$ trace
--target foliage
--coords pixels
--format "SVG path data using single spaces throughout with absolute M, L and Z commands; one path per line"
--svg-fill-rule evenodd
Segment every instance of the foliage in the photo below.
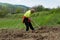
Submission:
M 59 13 L 58 9 L 55 9 L 50 11 L 45 11 L 34 13 L 32 16 L 32 21 L 33 19 L 34 23 L 32 23 L 34 27 L 40 25 L 41 26 L 47 26 L 56 25 L 60 25 L 60 11 Z M 25 26 L 22 22 L 22 18 L 23 14 L 19 13 L 21 14 L 15 14 L 7 16 L 9 18 L 4 19 L 0 19 L 0 28 L 25 28 Z M 38 25 L 36 25 L 37 23 Z
M 0 17 L 4 17 L 9 14 L 13 14 L 24 13 L 27 9 L 28 11 L 29 7 L 22 5 L 15 5 L 4 3 L 0 3 Z
M 2 10 L 0 10 L 0 17 L 3 17 L 7 15 L 8 13 L 7 9 L 4 5 L 2 8 Z
M 36 6 L 32 7 L 33 8 L 37 11 L 35 12 L 45 11 L 49 11 L 50 9 L 51 8 L 46 8 L 41 5 Z

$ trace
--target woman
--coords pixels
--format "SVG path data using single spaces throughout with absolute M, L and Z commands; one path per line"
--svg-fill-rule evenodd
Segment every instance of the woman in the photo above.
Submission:
M 31 28 L 29 29 L 34 30 L 33 26 L 32 26 L 30 18 L 31 17 L 31 13 L 32 15 L 35 11 L 36 10 L 32 9 L 30 10 L 29 10 L 24 14 L 23 19 L 23 23 L 24 23 L 26 27 L 26 31 L 30 30 L 28 29 Z

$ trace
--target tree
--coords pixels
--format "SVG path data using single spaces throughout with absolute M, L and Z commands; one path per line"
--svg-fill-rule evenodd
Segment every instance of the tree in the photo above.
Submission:
M 36 6 L 32 7 L 33 8 L 37 11 L 37 12 L 45 10 L 43 9 L 45 8 L 41 5 Z
M 0 11 L 0 17 L 5 17 L 8 13 L 8 11 L 6 7 L 4 5 Z
M 33 8 L 37 11 L 35 12 L 46 11 L 50 11 L 51 9 L 50 8 L 46 8 L 41 5 L 36 6 L 32 7 Z

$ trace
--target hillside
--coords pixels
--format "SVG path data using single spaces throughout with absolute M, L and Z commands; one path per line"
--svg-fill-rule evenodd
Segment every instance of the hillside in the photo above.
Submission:
M 16 13 L 17 9 L 18 10 L 22 12 L 26 11 L 26 10 L 30 8 L 29 7 L 22 5 L 14 5 L 6 3 L 0 3 L 0 10 L 4 11 L 2 10 L 7 9 L 8 13 Z M 22 10 L 23 10 L 24 11 L 22 11 Z
M 37 27 L 38 25 L 41 26 L 50 26 L 54 25 L 52 26 L 60 25 L 60 11 L 56 10 L 52 10 L 50 11 L 46 11 L 38 12 L 33 14 L 32 17 L 31 17 L 34 22 L 35 23 L 32 23 L 34 27 Z M 9 28 L 17 28 L 22 29 L 20 28 L 25 28 L 24 24 L 22 22 L 22 18 L 23 14 L 11 14 L 13 15 L 8 15 L 7 18 L 0 19 L 0 28 L 6 28 L 4 27 Z M 59 10 L 60 10 L 60 9 L 59 8 Z M 7 23 L 8 23 L 8 24 L 7 25 Z M 13 24 L 13 25 L 12 26 L 12 24 Z

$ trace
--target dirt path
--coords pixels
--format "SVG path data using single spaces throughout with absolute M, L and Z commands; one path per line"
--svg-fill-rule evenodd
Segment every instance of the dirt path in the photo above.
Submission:
M 26 32 L 26 31 L 18 29 L 0 29 L 0 40 L 60 40 L 60 27 L 42 27 L 40 28 L 39 28 L 33 32 L 31 31 Z

